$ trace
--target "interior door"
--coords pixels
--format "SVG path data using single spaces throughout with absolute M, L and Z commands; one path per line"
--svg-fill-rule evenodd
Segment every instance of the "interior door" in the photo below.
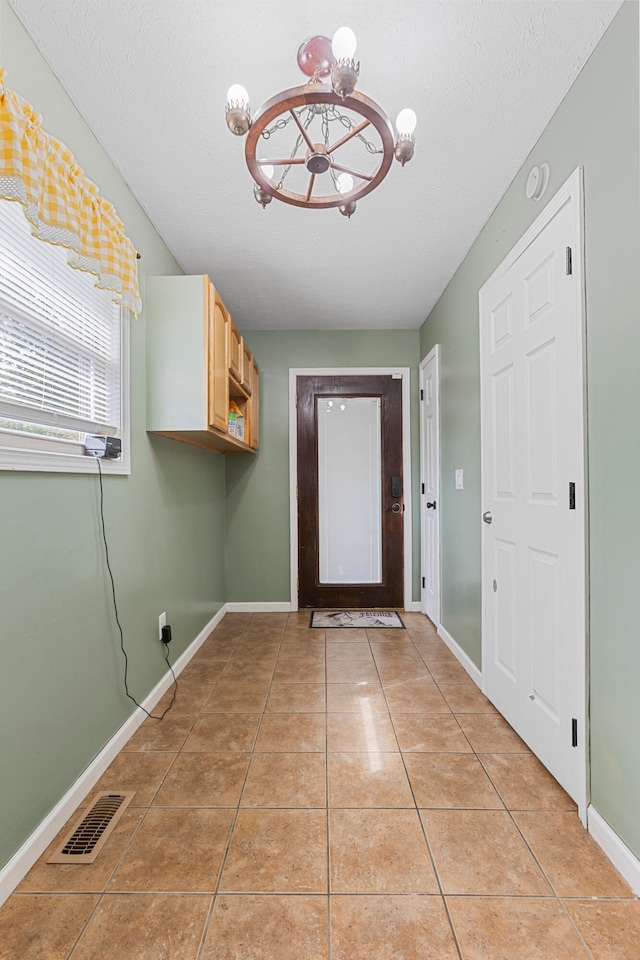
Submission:
M 298 576 L 298 602 L 300 607 L 351 608 L 402 607 L 404 583 L 403 556 L 404 521 L 402 443 L 402 380 L 389 375 L 361 376 L 297 376 Z
M 440 519 L 439 416 L 439 349 L 436 345 L 421 369 L 422 488 L 421 493 L 422 575 L 422 610 L 436 625 L 440 625 Z
M 580 282 L 575 269 L 577 243 L 575 197 L 563 205 L 503 275 L 483 288 L 480 305 L 483 481 L 483 679 L 485 692 L 572 797 L 580 802 L 584 785 L 584 747 L 585 625 L 585 589 L 582 331 Z

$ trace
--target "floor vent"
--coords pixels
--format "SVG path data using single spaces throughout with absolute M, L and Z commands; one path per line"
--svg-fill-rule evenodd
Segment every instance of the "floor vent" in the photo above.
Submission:
M 94 862 L 100 850 L 134 796 L 134 791 L 120 793 L 104 792 L 99 794 L 89 810 L 64 839 L 48 859 L 46 863 L 68 863 L 85 864 Z

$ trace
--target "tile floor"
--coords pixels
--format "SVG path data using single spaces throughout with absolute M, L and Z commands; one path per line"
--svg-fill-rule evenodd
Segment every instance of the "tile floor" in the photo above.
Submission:
M 181 675 L 176 703 L 163 722 L 146 720 L 95 788 L 136 790 L 134 800 L 93 865 L 46 865 L 46 853 L 0 911 L 0 960 L 449 960 L 637 960 L 640 956 L 640 903 L 580 825 L 572 802 L 485 698 L 420 614 L 404 614 L 407 630 L 309 630 L 308 613 L 227 615 Z

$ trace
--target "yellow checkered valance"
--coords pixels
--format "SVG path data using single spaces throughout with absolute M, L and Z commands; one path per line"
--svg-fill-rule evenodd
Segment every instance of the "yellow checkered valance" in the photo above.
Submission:
M 27 101 L 4 85 L 5 70 L 0 67 L 0 199 L 17 200 L 22 204 L 34 236 L 68 249 L 68 261 L 71 267 L 94 274 L 97 278 L 96 286 L 113 291 L 113 299 L 137 314 L 141 308 L 137 274 L 136 252 L 111 204 L 101 196 L 96 185 L 87 178 L 65 145 L 43 131 L 40 117 Z

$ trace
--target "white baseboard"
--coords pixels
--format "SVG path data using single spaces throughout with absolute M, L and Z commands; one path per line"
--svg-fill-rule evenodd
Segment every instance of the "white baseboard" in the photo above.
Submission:
M 624 843 L 621 839 L 595 809 L 593 806 L 589 805 L 587 813 L 588 819 L 588 831 L 600 846 L 616 868 L 629 884 L 636 895 L 640 895 L 640 861 Z
M 412 601 L 409 603 L 405 603 L 404 610 L 408 612 L 421 612 L 421 605 L 420 601 Z
M 89 793 L 113 760 L 146 718 L 144 710 L 138 708 L 124 723 L 62 798 L 0 871 L 0 907 L 4 903 Z M 173 665 L 174 674 L 178 676 L 228 610 L 226 604 L 206 625 Z M 174 679 L 168 670 L 141 705 L 149 712 L 172 685 Z
M 226 612 L 232 613 L 257 612 L 290 612 L 292 609 L 291 602 L 228 602 L 226 605 Z
M 482 673 L 460 646 L 442 625 L 438 625 L 438 634 L 480 689 L 482 687 Z

